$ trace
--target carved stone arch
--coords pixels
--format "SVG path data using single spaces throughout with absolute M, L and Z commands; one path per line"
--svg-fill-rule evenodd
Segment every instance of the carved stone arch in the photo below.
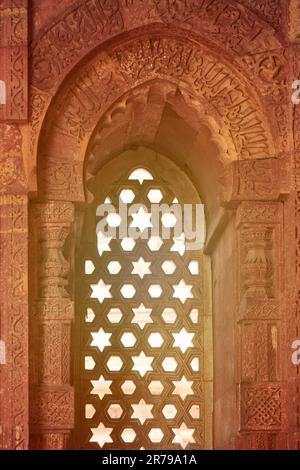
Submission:
M 184 31 L 197 34 L 199 38 L 209 39 L 215 49 L 221 48 L 228 52 L 234 57 L 262 53 L 267 49 L 274 51 L 281 49 L 283 43 L 282 36 L 278 23 L 280 19 L 286 15 L 285 9 L 279 4 L 278 0 L 270 2 L 262 7 L 267 11 L 262 11 L 261 5 L 257 6 L 247 0 L 237 2 L 233 0 L 225 0 L 212 2 L 208 0 L 194 1 L 177 0 L 176 7 L 168 0 L 157 1 L 153 0 L 128 0 L 124 2 L 117 0 L 108 3 L 101 0 L 82 0 L 69 7 L 59 18 L 54 19 L 40 31 L 33 46 L 32 56 L 34 74 L 33 85 L 41 90 L 56 91 L 63 78 L 71 70 L 78 61 L 107 40 L 146 25 L 150 27 L 156 24 L 165 25 L 169 28 L 181 28 L 183 36 Z M 268 23 L 269 18 L 277 22 L 276 27 L 272 27 L 272 21 Z M 79 48 L 77 40 L 81 44 Z
M 97 168 L 105 140 L 105 127 L 118 125 L 118 119 L 122 114 L 127 122 L 126 110 L 132 101 L 137 106 L 140 90 L 145 105 L 154 106 L 157 92 L 161 93 L 160 85 L 164 83 L 166 94 L 163 100 L 158 99 L 158 105 L 171 105 L 173 114 L 179 100 L 183 100 L 181 122 L 200 131 L 200 144 L 205 140 L 212 146 L 214 159 L 221 161 L 224 172 L 217 175 L 215 188 L 225 187 L 223 196 L 214 201 L 205 250 L 212 256 L 214 289 L 213 306 L 217 321 L 215 349 L 216 364 L 215 447 L 257 447 L 262 440 L 266 448 L 275 440 L 278 447 L 284 442 L 285 422 L 282 413 L 284 390 L 281 385 L 282 373 L 278 348 L 282 302 L 279 295 L 282 284 L 280 265 L 282 246 L 282 182 L 279 177 L 282 163 L 274 150 L 283 151 L 284 145 L 276 146 L 271 131 L 271 121 L 268 117 L 266 101 L 257 94 L 238 68 L 225 62 L 219 63 L 219 56 L 196 42 L 159 32 L 159 27 L 154 33 L 148 33 L 137 40 L 134 36 L 121 43 L 113 42 L 94 56 L 83 61 L 80 68 L 64 83 L 52 102 L 46 116 L 39 143 L 38 193 L 39 201 L 32 212 L 37 229 L 36 240 L 40 247 L 39 269 L 36 276 L 39 286 L 33 309 L 36 320 L 33 338 L 41 338 L 36 351 L 42 358 L 37 371 L 33 358 L 33 375 L 31 399 L 31 418 L 32 445 L 36 447 L 65 448 L 69 446 L 70 433 L 73 427 L 74 407 L 70 356 L 71 352 L 70 333 L 73 316 L 72 275 L 74 246 L 65 243 L 74 219 L 74 202 L 81 203 L 85 201 L 83 169 L 86 158 L 86 178 Z M 201 166 L 196 147 L 193 159 L 181 159 L 181 165 L 197 175 Z M 139 142 L 137 132 L 123 145 L 153 145 L 153 141 Z M 247 364 L 248 350 L 258 351 L 251 364 Z M 113 151 L 108 139 L 107 159 L 111 158 Z M 230 359 L 224 368 L 224 349 Z M 227 246 L 227 259 L 222 258 L 223 246 Z M 228 301 L 224 303 L 222 292 L 228 292 Z M 239 351 L 238 360 L 234 354 L 236 343 Z M 226 339 L 217 333 L 226 331 Z M 170 154 L 180 159 L 169 147 Z M 226 423 L 226 428 L 220 428 L 219 423 Z M 53 343 L 56 353 L 53 359 Z M 60 365 L 51 369 L 53 363 Z
M 0 449 L 27 449 L 29 430 L 31 448 L 70 449 L 74 425 L 73 354 L 72 347 L 74 315 L 74 244 L 78 242 L 78 211 L 85 208 L 91 176 L 106 161 L 126 151 L 166 153 L 190 178 L 202 197 L 209 216 L 206 249 L 212 264 L 214 339 L 214 446 L 218 448 L 267 449 L 300 449 L 300 368 L 295 366 L 291 348 L 300 331 L 300 108 L 291 104 L 291 85 L 300 74 L 299 13 L 294 0 L 62 0 L 53 6 L 53 0 L 1 0 L 0 5 L 0 73 L 6 89 L 6 104 L 0 104 L 0 396 Z M 267 136 L 257 140 L 259 151 L 243 154 L 244 133 L 236 135 L 240 116 L 250 117 L 240 109 L 235 117 L 233 134 L 216 107 L 215 95 L 200 93 L 207 84 L 198 66 L 203 56 L 209 57 L 229 80 L 225 95 L 230 99 L 229 86 L 246 93 Z M 142 112 L 151 113 L 148 129 Z M 186 51 L 197 54 L 188 62 Z M 207 185 L 202 184 L 200 172 L 207 178 Z M 211 165 L 205 165 L 205 157 L 211 157 Z M 117 139 L 119 130 L 123 145 Z
M 225 164 L 238 158 L 232 142 L 227 138 L 226 130 L 220 118 L 213 107 L 203 98 L 192 96 L 184 89 L 172 82 L 160 79 L 156 79 L 144 83 L 130 90 L 126 93 L 110 107 L 97 124 L 90 139 L 87 151 L 86 164 L 92 164 L 93 156 L 100 144 L 105 150 L 105 142 L 112 131 L 126 126 L 113 151 L 117 152 L 131 144 L 144 144 L 153 145 L 166 106 L 172 107 L 175 113 L 183 120 L 197 133 L 197 129 L 205 125 L 209 135 L 209 141 L 213 141 L 218 149 L 218 159 Z M 106 152 L 102 150 L 102 157 Z
M 263 5 L 256 2 L 225 0 L 204 0 L 200 2 L 178 0 L 175 10 L 169 0 L 157 2 L 153 0 L 142 1 L 138 0 L 106 2 L 99 0 L 81 0 L 73 4 L 64 14 L 53 20 L 39 32 L 32 47 L 32 59 L 34 75 L 30 92 L 32 106 L 31 119 L 32 128 L 30 152 L 34 157 L 29 179 L 32 192 L 36 189 L 36 169 L 35 165 L 39 135 L 45 115 L 65 78 L 79 68 L 82 61 L 90 54 L 95 54 L 109 42 L 132 34 L 138 37 L 156 28 L 164 34 L 169 33 L 183 37 L 189 37 L 215 51 L 222 51 L 222 55 L 251 81 L 261 93 L 262 100 L 267 109 L 274 133 L 278 138 L 275 146 L 279 151 L 286 152 L 290 143 L 287 136 L 287 108 L 284 102 L 287 98 L 287 89 L 288 71 L 286 53 L 280 27 L 280 19 L 286 18 L 287 12 L 279 0 L 269 2 Z M 274 116 L 274 109 L 281 118 L 279 123 Z
M 86 191 L 85 198 L 89 202 L 89 181 L 107 161 L 127 149 L 145 147 L 167 156 L 188 174 L 191 181 L 194 181 L 206 205 L 208 222 L 211 214 L 220 203 L 230 199 L 233 189 L 232 180 L 234 171 L 232 164 L 238 158 L 230 140 L 225 138 L 220 120 L 215 111 L 205 100 L 193 98 L 186 90 L 180 88 L 174 83 L 157 79 L 138 86 L 124 95 L 120 100 L 116 101 L 104 115 L 95 128 L 88 144 L 83 169 L 84 186 Z
M 61 179 L 55 184 L 55 178 L 43 177 L 49 166 L 60 168 L 60 172 L 66 174 L 65 188 L 72 186 L 72 192 L 80 182 L 80 175 L 82 171 L 82 163 L 90 137 L 96 124 L 113 102 L 117 101 L 129 89 L 135 88 L 146 81 L 158 79 L 167 80 L 188 92 L 194 104 L 202 98 L 213 111 L 211 114 L 216 117 L 223 129 L 223 133 L 229 144 L 231 152 L 235 152 L 238 159 L 270 158 L 275 155 L 274 142 L 265 112 L 265 108 L 256 93 L 238 71 L 233 69 L 226 63 L 219 64 L 219 58 L 214 57 L 205 47 L 187 40 L 170 37 L 162 37 L 158 33 L 136 40 L 132 39 L 122 44 L 114 44 L 98 54 L 82 66 L 60 91 L 47 114 L 40 139 L 39 149 L 39 177 L 42 183 L 39 187 L 45 192 L 49 189 L 63 200 L 60 187 L 64 186 Z M 77 195 L 71 196 L 75 199 L 81 198 L 79 187 Z

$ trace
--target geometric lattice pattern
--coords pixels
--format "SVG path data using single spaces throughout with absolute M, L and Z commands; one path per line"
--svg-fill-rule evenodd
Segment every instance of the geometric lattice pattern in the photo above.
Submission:
M 96 216 L 87 225 L 86 242 L 82 248 L 82 269 L 84 273 L 81 338 L 83 370 L 81 384 L 82 446 L 86 448 L 123 449 L 202 449 L 204 441 L 203 433 L 204 411 L 202 384 L 203 347 L 202 342 L 202 304 L 199 278 L 201 274 L 201 252 L 185 250 L 185 235 L 163 239 L 160 232 L 155 236 L 135 239 L 107 237 L 103 234 L 95 239 L 96 227 L 99 220 Z M 128 216 L 128 225 L 142 232 L 150 228 L 152 223 L 151 203 L 172 204 L 176 197 L 172 190 L 154 176 L 154 172 L 140 168 L 133 171 L 111 189 L 99 203 L 110 201 L 115 207 L 119 208 L 119 197 L 126 203 L 144 205 Z M 167 214 L 161 221 L 163 225 L 171 230 L 174 225 L 174 214 Z M 109 217 L 108 222 L 116 226 L 120 224 L 120 217 Z
M 277 385 L 262 385 L 244 385 L 242 388 L 242 395 L 243 411 L 242 409 L 243 427 L 247 429 L 257 430 L 262 429 L 279 429 L 282 423 L 282 403 L 281 388 Z

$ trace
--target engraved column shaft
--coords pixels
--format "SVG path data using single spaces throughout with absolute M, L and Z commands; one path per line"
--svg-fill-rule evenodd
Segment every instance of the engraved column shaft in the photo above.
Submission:
M 74 208 L 71 202 L 54 202 L 42 204 L 35 204 L 33 218 L 36 227 L 35 240 L 38 245 L 38 254 L 36 270 L 37 281 L 36 286 L 35 306 L 32 321 L 33 340 L 32 347 L 34 351 L 30 419 L 32 436 L 31 447 L 53 449 L 62 449 L 68 446 L 70 432 L 73 427 L 74 415 L 74 392 L 71 383 L 71 326 L 74 315 L 74 305 L 67 290 L 70 265 L 64 256 L 63 250 L 74 219 Z
M 28 276 L 28 243 L 27 196 L 1 195 L 0 200 L 0 339 L 2 343 L 2 351 L 0 365 L 0 449 L 28 449 L 28 443 Z

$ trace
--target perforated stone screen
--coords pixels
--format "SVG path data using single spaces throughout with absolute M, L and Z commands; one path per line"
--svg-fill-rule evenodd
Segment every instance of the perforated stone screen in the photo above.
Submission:
M 96 227 L 100 218 L 93 214 L 86 218 L 84 239 L 80 253 L 81 276 L 79 309 L 80 313 L 80 385 L 79 414 L 81 447 L 111 449 L 179 449 L 200 448 L 204 447 L 203 328 L 202 275 L 202 251 L 186 251 L 184 232 L 180 236 L 164 239 L 158 235 L 142 239 L 125 238 L 115 239 L 100 233 L 96 237 Z M 107 203 L 119 208 L 119 199 L 128 204 L 143 204 L 128 217 L 128 225 L 140 231 L 151 228 L 151 204 L 181 204 L 175 189 L 171 187 L 152 169 L 134 168 L 113 184 L 107 184 L 108 192 L 97 204 Z M 172 229 L 174 225 L 174 213 L 161 216 L 161 224 Z M 121 218 L 118 214 L 111 214 L 106 218 L 109 225 L 116 227 L 120 226 Z

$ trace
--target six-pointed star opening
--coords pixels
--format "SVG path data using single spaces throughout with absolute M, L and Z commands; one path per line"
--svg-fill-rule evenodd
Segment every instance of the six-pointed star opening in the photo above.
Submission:
M 95 298 L 102 304 L 105 299 L 113 297 L 112 296 L 110 292 L 111 285 L 105 284 L 105 283 L 101 278 L 98 283 L 99 284 L 91 284 L 92 291 L 91 298 Z
M 179 347 L 181 349 L 182 353 L 185 353 L 188 348 L 193 347 L 193 341 L 194 333 L 188 333 L 183 327 L 179 333 L 172 333 L 174 340 L 173 346 L 175 347 Z
M 152 214 L 145 211 L 144 207 L 140 207 L 136 213 L 131 214 L 132 218 L 132 222 L 130 223 L 130 227 L 137 228 L 138 228 L 140 232 L 142 232 L 147 228 L 148 228 L 152 227 L 151 218 Z
M 133 239 L 130 246 L 122 246 L 123 250 L 131 251 L 135 248 L 135 252 L 146 257 L 138 256 L 133 260 L 129 258 L 129 273 L 143 279 L 147 275 L 151 275 L 156 266 L 148 252 L 146 256 L 139 249 L 139 245 Z M 186 248 L 184 232 L 178 237 L 174 237 L 171 249 L 176 254 L 168 256 L 174 257 L 175 262 L 171 259 L 160 263 L 163 273 L 170 275 L 174 274 L 179 256 L 184 256 Z M 132 363 L 132 370 L 138 373 L 145 380 L 145 375 L 154 368 L 153 364 L 154 356 L 149 356 L 150 352 L 137 350 L 136 355 L 131 357 Z M 154 404 L 149 404 L 139 396 L 135 403 L 131 403 L 132 412 L 131 419 L 136 419 L 142 426 L 148 420 L 154 419 L 153 410 Z M 180 419 L 176 427 L 172 428 L 174 435 L 172 442 L 179 444 L 184 449 L 195 440 L 193 436 L 195 429 L 189 429 L 184 422 Z M 152 215 L 145 206 L 141 205 L 131 216 L 132 220 L 130 226 L 142 232 L 152 227 L 151 219 Z M 173 348 L 179 348 L 183 354 L 193 346 L 194 333 L 188 332 L 184 327 L 176 333 L 168 332 L 173 339 Z M 146 325 L 154 322 L 151 316 L 152 308 L 146 308 L 142 302 L 136 309 L 131 306 L 134 316 L 130 323 L 138 325 L 142 331 Z M 194 395 L 192 387 L 194 382 L 187 380 L 185 376 L 180 379 L 177 375 L 178 380 L 173 380 L 173 396 L 177 395 L 184 401 L 188 395 Z M 98 443 L 101 448 L 107 443 L 114 442 L 110 436 L 112 429 L 101 422 L 97 428 L 91 428 L 93 435 L 90 441 Z M 177 284 L 170 283 L 174 290 L 173 299 L 179 299 L 183 305 L 188 298 L 193 298 L 192 285 L 186 284 L 184 279 L 178 279 Z M 99 280 L 98 284 L 91 284 L 92 291 L 91 298 L 96 298 L 102 304 L 104 300 L 112 297 L 110 290 L 112 286 L 105 283 L 106 278 Z M 100 400 L 106 395 L 113 395 L 110 387 L 113 382 L 100 375 L 99 380 L 91 380 L 93 388 L 91 393 L 99 396 Z M 92 332 L 91 346 L 97 346 L 102 353 L 111 344 L 110 340 L 112 333 L 105 332 L 102 327 L 96 332 Z M 160 333 L 152 331 L 149 325 L 146 329 L 146 338 L 151 348 L 159 348 L 163 346 L 164 340 Z M 111 251 L 110 243 L 111 239 L 102 234 L 98 235 L 98 249 L 100 256 L 106 251 Z M 136 337 L 130 332 L 125 332 L 121 337 L 121 342 L 124 347 L 135 348 Z M 163 407 L 165 419 L 174 419 L 177 411 L 173 403 Z M 108 265 L 109 274 L 119 274 L 122 265 L 117 261 L 111 261 Z M 112 404 L 109 409 L 109 416 L 117 418 L 117 411 L 121 415 L 121 409 L 119 404 Z M 160 442 L 164 435 L 160 429 L 154 428 L 150 431 L 153 432 L 153 442 Z M 120 364 L 108 366 L 109 371 L 119 371 L 122 365 L 127 364 L 118 356 L 113 356 L 114 360 L 118 359 Z M 146 285 L 151 298 L 146 301 L 152 303 L 152 298 L 160 297 L 153 291 L 151 295 L 151 288 L 161 287 L 157 284 Z M 138 170 L 136 175 L 131 174 L 142 184 L 145 179 L 150 179 Z M 160 239 L 160 245 L 155 246 L 148 241 L 149 251 L 157 251 L 164 243 Z M 164 323 L 175 323 L 177 312 L 172 308 L 172 320 L 164 318 Z M 128 295 L 123 288 L 123 302 L 129 302 L 134 295 Z M 135 276 L 135 284 L 125 284 L 126 288 L 130 287 L 135 291 L 139 282 Z M 177 366 L 176 360 L 174 366 L 163 367 L 164 371 L 174 372 Z M 196 274 L 196 268 L 190 261 L 189 268 L 190 274 Z M 133 442 L 134 438 L 128 438 L 126 432 L 122 438 L 126 442 Z M 152 394 L 161 394 L 161 388 L 151 390 Z M 91 267 L 87 266 L 86 271 L 92 273 Z M 167 220 L 165 226 L 174 226 Z M 154 432 L 161 431 L 159 436 L 154 436 Z M 161 315 L 161 311 L 157 312 L 154 308 L 154 314 Z M 125 194 L 132 199 L 133 194 Z M 120 289 L 125 287 L 121 283 Z M 104 362 L 108 362 L 105 355 Z M 129 428 L 125 431 L 134 431 Z M 124 265 L 128 270 L 128 264 Z M 132 325 L 132 329 L 138 327 Z M 148 191 L 148 195 L 153 193 Z M 151 270 L 151 260 L 153 262 Z M 177 378 L 174 374 L 172 378 Z M 150 261 L 146 261 L 150 257 Z
M 173 295 L 174 298 L 178 298 L 181 302 L 183 304 L 185 303 L 188 298 L 193 298 L 193 295 L 191 291 L 192 287 L 192 285 L 190 285 L 186 284 L 184 280 L 181 280 L 178 285 L 173 285 L 174 292 Z
M 132 274 L 137 274 L 142 280 L 144 276 L 148 274 L 151 274 L 150 268 L 151 262 L 146 262 L 141 256 L 138 261 L 134 262 L 132 262 L 133 267 Z
M 188 381 L 185 376 L 183 376 L 180 381 L 172 381 L 174 385 L 174 389 L 172 393 L 180 396 L 182 400 L 186 400 L 185 399 L 188 395 L 192 395 L 194 394 L 192 389 L 193 381 Z
M 136 323 L 142 329 L 144 328 L 146 324 L 153 323 L 151 316 L 152 309 L 150 308 L 146 308 L 142 303 L 138 308 L 134 308 L 132 309 L 134 313 L 134 318 L 132 319 L 132 323 Z
M 153 370 L 152 365 L 151 365 L 154 358 L 155 357 L 150 356 L 146 356 L 144 352 L 143 351 L 138 355 L 140 356 L 132 356 L 132 359 L 134 364 L 132 368 L 132 370 L 136 371 L 143 377 L 148 371 L 152 371 Z
M 178 428 L 172 428 L 172 430 L 175 436 L 172 441 L 174 443 L 178 443 L 185 449 L 189 443 L 195 443 L 195 438 L 194 440 L 193 434 L 195 430 L 194 428 L 188 428 L 185 423 L 182 423 L 180 427 Z
M 90 442 L 94 442 L 98 443 L 101 448 L 107 443 L 112 443 L 113 441 L 110 435 L 113 429 L 114 428 L 109 428 L 104 426 L 104 425 L 101 421 L 97 428 L 91 428 L 93 435 L 90 439 Z
M 136 404 L 131 404 L 133 411 L 131 418 L 135 418 L 139 420 L 141 424 L 145 424 L 143 423 L 148 419 L 153 419 L 153 416 L 151 411 L 154 405 L 148 404 L 147 405 L 145 401 L 146 400 L 142 399 Z
M 94 394 L 99 396 L 100 400 L 106 395 L 111 395 L 112 393 L 110 389 L 110 385 L 112 384 L 112 381 L 108 380 L 104 380 L 106 379 L 101 374 L 98 380 L 91 380 L 93 387 L 91 394 Z
M 91 333 L 93 340 L 91 343 L 91 346 L 97 346 L 101 352 L 103 351 L 105 347 L 110 346 L 111 346 L 110 339 L 108 338 L 110 338 L 112 334 L 110 333 L 106 333 L 101 327 L 98 332 L 93 332 Z

